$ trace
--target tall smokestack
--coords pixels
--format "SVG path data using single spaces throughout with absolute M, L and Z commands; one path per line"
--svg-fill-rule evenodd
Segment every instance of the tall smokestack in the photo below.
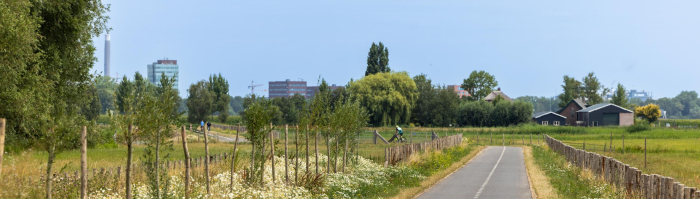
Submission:
M 110 34 L 108 33 L 106 34 L 105 47 L 105 53 L 104 72 L 104 76 L 109 77 L 110 77 Z

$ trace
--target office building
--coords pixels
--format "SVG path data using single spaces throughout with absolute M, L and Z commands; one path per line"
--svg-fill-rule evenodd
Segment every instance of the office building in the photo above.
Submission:
M 160 84 L 161 76 L 163 73 L 168 77 L 174 77 L 175 79 L 174 85 L 174 89 L 178 90 L 179 78 L 179 65 L 177 64 L 177 60 L 170 60 L 166 59 L 164 60 L 158 60 L 152 64 L 148 64 L 147 67 L 148 76 L 147 77 L 150 82 L 156 85 Z
M 651 99 L 650 95 L 648 92 L 642 91 L 641 92 L 637 90 L 631 90 L 630 89 L 628 97 L 630 101 L 631 100 L 637 98 L 635 99 L 639 99 L 643 102 L 648 100 L 646 99 Z
M 269 81 L 269 98 L 290 97 L 298 94 L 302 96 L 306 96 L 307 88 L 306 81 L 290 81 L 290 79 L 286 79 L 285 81 Z

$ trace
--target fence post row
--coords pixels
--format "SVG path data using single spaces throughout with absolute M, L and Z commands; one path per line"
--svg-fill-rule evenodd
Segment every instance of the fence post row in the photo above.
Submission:
M 655 174 L 643 174 L 641 170 L 623 163 L 613 158 L 582 150 L 577 149 L 560 141 L 550 137 L 544 134 L 544 141 L 553 151 L 564 156 L 566 161 L 583 169 L 591 170 L 597 177 L 603 179 L 608 183 L 625 189 L 627 194 L 637 194 L 642 198 L 657 198 L 680 199 L 696 199 L 700 198 L 700 191 L 693 187 L 687 187 L 671 178 Z M 612 139 L 610 149 L 612 152 Z
M 440 150 L 451 147 L 460 145 L 462 140 L 462 133 L 454 135 L 421 143 L 408 144 L 404 145 L 397 146 L 385 148 L 385 166 L 394 165 L 399 162 L 406 160 L 412 155 L 419 152 L 423 152 L 431 150 Z M 432 136 L 435 136 L 434 132 Z

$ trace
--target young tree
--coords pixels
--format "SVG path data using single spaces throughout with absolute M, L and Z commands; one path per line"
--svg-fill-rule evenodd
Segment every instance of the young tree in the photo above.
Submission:
M 488 72 L 483 71 L 478 71 L 474 70 L 470 75 L 468 79 L 464 79 L 464 83 L 460 86 L 465 90 L 471 95 L 468 99 L 473 101 L 477 101 L 482 99 L 492 92 L 494 88 L 498 86 L 498 83 L 494 76 L 489 74 Z
M 246 176 L 248 182 L 257 184 L 263 182 L 264 165 L 267 158 L 264 155 L 265 148 L 264 145 L 267 135 L 273 130 L 267 127 L 269 127 L 271 120 L 274 114 L 274 110 L 270 108 L 273 106 L 271 102 L 263 98 L 258 99 L 260 100 L 256 100 L 247 107 L 245 111 L 245 115 L 247 119 L 247 126 L 248 135 L 247 139 L 250 140 L 253 146 L 251 152 L 251 166 L 248 170 L 249 175 Z
M 646 120 L 650 123 L 652 123 L 656 121 L 661 115 L 661 111 L 658 105 L 654 104 L 649 104 L 645 106 L 637 107 L 634 111 L 634 113 L 636 117 L 640 117 L 645 120 Z
M 617 88 L 611 99 L 611 103 L 615 104 L 621 107 L 626 107 L 628 102 L 627 92 L 626 91 L 622 84 L 618 83 Z
M 562 85 L 564 92 L 559 95 L 559 107 L 562 108 L 568 104 L 571 100 L 579 98 L 582 96 L 580 89 L 581 87 L 581 82 L 580 82 L 574 78 L 567 75 L 563 77 L 564 79 L 564 85 Z
M 208 89 L 209 86 L 208 83 L 202 80 L 196 83 L 192 84 L 188 90 L 189 94 L 187 99 L 188 115 L 188 121 L 192 123 L 198 123 L 201 121 L 205 120 L 206 116 L 207 116 L 213 112 L 215 97 L 215 94 Z
M 145 95 L 142 99 L 143 104 L 142 109 L 137 117 L 141 131 L 141 136 L 146 146 L 145 151 L 142 158 L 145 165 L 145 169 L 149 182 L 148 184 L 151 190 L 151 198 L 165 198 L 174 197 L 168 195 L 169 183 L 168 172 L 165 164 L 170 157 L 170 153 L 173 149 L 173 145 L 172 141 L 168 139 L 173 132 L 176 132 L 175 124 L 178 118 L 181 114 L 177 112 L 177 108 L 179 100 L 178 93 L 173 87 L 175 80 L 174 78 L 169 78 L 163 73 L 159 84 L 156 89 L 155 95 L 151 94 Z
M 381 42 L 377 45 L 373 42 L 367 57 L 367 67 L 366 71 L 365 76 L 378 73 L 390 72 L 391 70 L 389 66 L 389 55 L 388 48 L 384 47 L 383 43 Z

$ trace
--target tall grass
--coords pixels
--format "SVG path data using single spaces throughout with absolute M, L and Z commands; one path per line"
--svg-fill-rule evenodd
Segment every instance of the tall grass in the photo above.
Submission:
M 532 147 L 533 156 L 536 164 L 543 170 L 550 180 L 550 182 L 557 192 L 562 198 L 624 198 L 624 192 L 613 187 L 594 177 L 590 172 L 581 170 L 581 169 L 570 164 L 561 156 L 550 150 L 545 146 L 536 146 L 538 145 Z

